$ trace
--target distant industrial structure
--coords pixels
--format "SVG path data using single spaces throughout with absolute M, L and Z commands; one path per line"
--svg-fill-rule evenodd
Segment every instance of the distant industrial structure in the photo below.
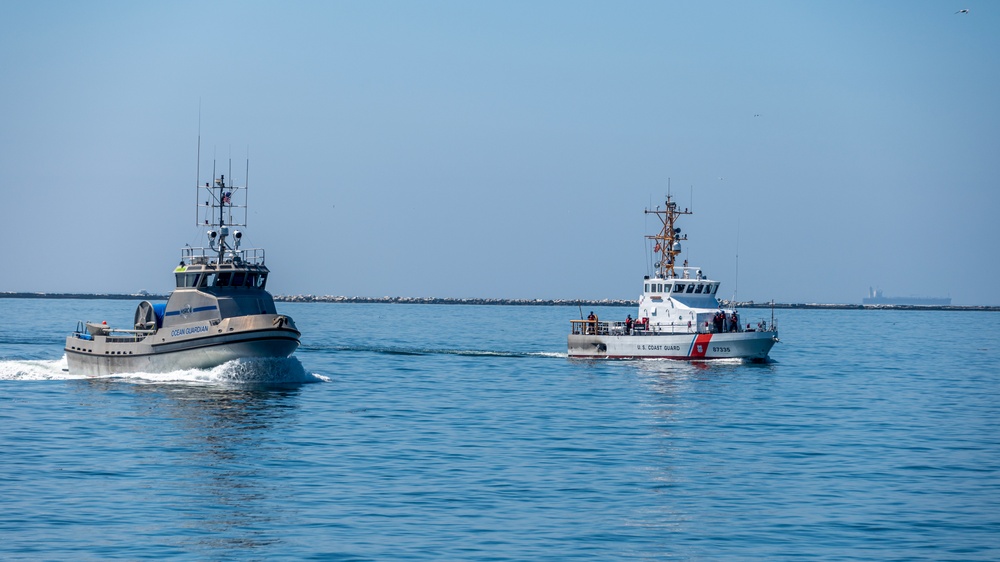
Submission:
M 950 306 L 952 298 L 948 297 L 886 297 L 881 289 L 874 289 L 869 286 L 869 296 L 863 299 L 863 305 L 896 305 L 919 306 Z

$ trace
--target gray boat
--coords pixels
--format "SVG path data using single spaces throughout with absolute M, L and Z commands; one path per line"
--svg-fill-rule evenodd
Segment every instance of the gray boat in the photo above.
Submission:
M 135 372 L 158 373 L 189 369 L 207 369 L 239 358 L 283 358 L 291 356 L 298 347 L 300 334 L 291 318 L 277 312 L 273 298 L 265 289 L 269 273 L 263 248 L 240 248 L 242 232 L 234 228 L 247 225 L 246 186 L 227 184 L 223 174 L 213 184 L 198 185 L 197 225 L 207 228 L 209 247 L 186 247 L 182 249 L 180 262 L 174 271 L 176 286 L 166 303 L 139 302 L 130 328 L 115 328 L 103 323 L 81 321 L 66 340 L 65 349 L 69 373 L 96 376 Z

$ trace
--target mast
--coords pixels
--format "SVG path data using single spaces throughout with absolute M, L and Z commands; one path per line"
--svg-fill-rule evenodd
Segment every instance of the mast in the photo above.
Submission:
M 216 185 L 219 190 L 219 194 L 217 200 L 221 203 L 218 205 L 219 215 L 219 219 L 218 226 L 221 232 L 219 243 L 219 253 L 218 264 L 223 262 L 225 246 L 225 239 L 228 233 L 225 222 L 224 213 L 225 204 L 229 198 L 224 195 L 225 183 L 225 176 L 223 173 L 219 179 L 215 180 Z
M 645 210 L 645 214 L 655 214 L 661 220 L 662 228 L 658 234 L 645 236 L 647 238 L 655 241 L 654 253 L 660 254 L 656 267 L 657 276 L 664 279 L 676 277 L 675 267 L 676 263 L 676 257 L 683 251 L 680 242 L 688 240 L 686 234 L 681 234 L 681 229 L 675 226 L 675 222 L 680 215 L 693 214 L 686 208 L 682 211 L 678 209 L 677 205 L 672 199 L 672 195 L 668 193 L 665 204 L 665 209 Z
M 199 226 L 211 228 L 207 233 L 212 251 L 217 253 L 218 264 L 224 262 L 228 252 L 231 258 L 238 258 L 239 249 L 242 233 L 237 230 L 231 233 L 229 227 L 239 227 L 246 226 L 247 208 L 245 200 L 247 190 L 246 186 L 235 186 L 231 180 L 227 183 L 224 173 L 214 180 L 214 185 L 207 182 L 198 187 L 199 194 L 198 203 L 200 219 Z M 242 202 L 237 201 L 237 194 L 243 194 Z M 231 235 L 235 240 L 231 243 L 226 239 Z

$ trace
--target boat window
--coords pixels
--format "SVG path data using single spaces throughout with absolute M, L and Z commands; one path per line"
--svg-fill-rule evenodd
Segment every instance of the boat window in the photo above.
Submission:
M 698 294 L 702 293 L 703 289 L 704 286 L 701 284 L 699 284 L 696 286 L 695 293 Z
M 695 287 L 695 285 L 693 284 L 689 284 L 687 288 L 686 293 L 692 293 Z
M 715 294 L 717 290 L 719 285 L 717 284 L 713 284 L 712 287 L 712 294 Z
M 176 287 L 195 287 L 199 274 L 193 273 L 175 273 L 176 281 Z
M 650 285 L 649 283 L 645 283 L 644 286 L 645 287 L 644 292 L 648 293 L 649 291 L 650 293 Z
M 233 273 L 232 279 L 231 286 L 238 287 L 243 287 L 245 280 L 245 272 L 241 271 L 238 271 Z
M 258 280 L 257 284 L 257 288 L 261 289 L 265 289 L 267 274 L 265 273 L 261 273 Z
M 674 292 L 678 292 L 679 293 L 684 291 L 685 285 L 683 284 L 678 284 L 674 285 Z
M 215 275 L 217 275 L 212 273 L 202 276 L 200 284 L 198 285 L 199 287 L 214 286 L 215 282 Z
M 231 272 L 221 272 L 217 275 L 214 287 L 215 286 L 220 287 L 225 287 L 230 285 Z

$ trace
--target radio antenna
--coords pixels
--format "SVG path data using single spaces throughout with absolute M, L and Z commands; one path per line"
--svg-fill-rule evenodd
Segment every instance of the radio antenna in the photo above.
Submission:
M 196 211 L 196 219 L 195 224 L 198 224 L 199 218 L 200 220 L 198 202 L 200 193 L 197 188 L 200 183 L 200 137 L 201 115 L 201 98 L 199 98 L 198 113 L 198 126 L 197 145 L 196 168 L 196 187 L 195 191 L 196 195 L 196 203 L 195 207 Z
M 249 146 L 247 146 L 246 166 L 246 170 L 244 184 L 244 224 L 248 223 L 248 211 L 247 211 L 249 203 L 248 201 L 249 185 Z
M 734 289 L 733 303 L 734 308 L 736 305 L 738 290 L 738 283 L 739 261 L 739 249 L 740 227 L 740 219 L 738 218 L 737 238 L 736 245 L 736 267 Z

